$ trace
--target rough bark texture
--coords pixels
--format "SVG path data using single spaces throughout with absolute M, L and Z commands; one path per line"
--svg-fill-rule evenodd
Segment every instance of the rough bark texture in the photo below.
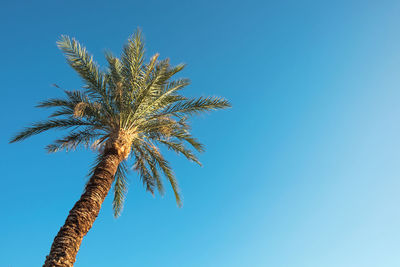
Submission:
M 112 185 L 117 168 L 119 164 L 126 156 L 126 144 L 122 144 L 118 139 L 108 143 L 103 153 L 103 160 L 97 166 L 93 174 L 85 188 L 84 192 L 79 200 L 70 211 L 65 223 L 61 228 L 54 240 L 49 254 L 47 257 L 43 267 L 69 267 L 73 266 L 83 238 L 91 228 L 100 211 L 101 206 L 109 191 Z

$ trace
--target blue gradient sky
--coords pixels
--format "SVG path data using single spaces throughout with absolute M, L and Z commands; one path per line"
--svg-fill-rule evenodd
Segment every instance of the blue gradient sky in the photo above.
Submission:
M 170 189 L 164 198 L 147 194 L 133 173 L 130 177 L 130 188 L 125 208 L 119 220 L 112 217 L 111 198 L 107 198 L 98 219 L 84 240 L 75 266 L 218 267 L 264 266 L 283 267 L 400 267 L 400 179 L 400 104 L 400 16 L 400 1 L 183 1 L 52 1 L 3 1 L 0 11 L 2 104 L 0 114 L 3 127 L 0 136 L 2 176 L 0 235 L 0 266 L 14 267 L 41 266 L 54 237 L 70 209 L 81 194 L 93 155 L 89 150 L 48 155 L 42 148 L 60 133 L 38 136 L 19 144 L 7 144 L 10 137 L 25 125 L 44 118 L 48 113 L 33 107 L 39 100 L 62 94 L 52 83 L 71 89 L 79 88 L 81 84 L 56 47 L 55 42 L 62 33 L 74 36 L 94 54 L 100 64 L 104 64 L 103 53 L 107 47 L 118 54 L 126 38 L 139 26 L 143 29 L 149 54 L 159 52 L 162 57 L 170 57 L 173 63 L 186 62 L 188 66 L 183 75 L 193 80 L 187 91 L 189 95 L 221 95 L 231 100 L 233 108 L 193 120 L 195 135 L 207 145 L 207 151 L 199 157 L 205 166 L 200 168 L 179 157 L 169 155 L 184 194 L 184 208 L 177 208 Z

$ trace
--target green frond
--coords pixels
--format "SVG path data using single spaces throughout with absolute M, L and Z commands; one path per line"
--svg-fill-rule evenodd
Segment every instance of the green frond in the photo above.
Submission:
M 74 104 L 70 101 L 63 99 L 56 98 L 52 98 L 44 101 L 39 102 L 39 104 L 35 106 L 39 108 L 45 108 L 62 107 L 71 107 L 72 104 Z
M 150 156 L 154 159 L 158 166 L 157 167 L 161 169 L 163 173 L 171 185 L 171 186 L 173 190 L 178 207 L 182 207 L 182 202 L 181 200 L 179 187 L 176 179 L 168 162 L 164 158 L 157 148 L 152 146 L 147 143 L 144 143 L 144 148 Z
M 171 91 L 174 92 L 179 90 L 189 85 L 190 85 L 190 80 L 186 78 L 182 78 L 170 82 L 165 86 L 164 91 L 167 92 Z
M 148 160 L 148 155 L 139 147 L 141 146 L 135 146 L 133 150 L 132 150 L 134 154 L 135 158 L 135 163 L 133 168 L 137 171 L 138 171 L 140 177 L 143 183 L 146 187 L 146 190 L 150 192 L 150 193 L 154 195 L 154 191 L 155 183 L 154 179 L 147 167 L 146 164 Z
M 115 182 L 114 185 L 114 191 L 113 206 L 114 216 L 115 218 L 119 217 L 122 211 L 124 203 L 126 196 L 128 184 L 127 180 L 128 168 L 126 162 L 127 161 L 122 161 L 119 165 L 117 169 L 116 173 L 114 177 Z
M 154 74 L 152 78 L 152 83 L 153 91 L 159 93 L 155 96 L 160 96 L 173 86 L 169 85 L 175 81 L 170 81 L 170 80 L 173 76 L 174 75 L 182 70 L 183 70 L 186 65 L 184 64 L 180 64 L 176 66 L 172 66 L 170 65 L 170 61 L 168 58 L 158 62 L 156 65 Z M 191 82 L 187 79 L 183 79 L 186 83 L 190 83 Z
M 192 136 L 186 129 L 179 129 L 172 132 L 171 135 L 172 136 L 180 140 L 188 142 L 189 144 L 199 152 L 204 152 L 205 150 L 204 145 L 197 141 L 197 139 L 193 137 Z
M 89 102 L 89 97 L 83 92 L 78 90 L 74 90 L 68 91 L 70 90 L 65 90 L 64 92 L 67 96 L 71 104 L 72 102 L 74 106 L 75 105 L 78 103 L 83 102 Z
M 223 109 L 231 107 L 231 105 L 228 100 L 218 97 L 201 97 L 197 98 L 194 98 L 187 100 L 179 102 L 165 109 L 161 114 L 164 115 L 168 114 L 175 115 L 191 115 L 218 109 Z
M 104 75 L 99 69 L 97 65 L 93 60 L 93 58 L 87 51 L 85 47 L 81 46 L 79 42 L 73 38 L 72 39 L 68 36 L 62 35 L 60 40 L 57 43 L 58 47 L 63 51 L 66 57 L 68 63 L 79 75 L 83 79 L 86 84 L 87 91 L 94 97 L 99 98 L 105 98 L 105 89 L 103 86 Z
M 60 108 L 49 115 L 49 118 L 53 118 L 63 116 L 73 116 L 74 112 L 74 109 L 72 108 L 71 108 L 64 107 Z
M 162 181 L 160 178 L 160 175 L 157 168 L 157 164 L 154 158 L 148 157 L 150 158 L 146 158 L 148 164 L 152 173 L 152 176 L 156 183 L 157 188 L 160 195 L 164 195 L 165 191 Z
M 149 120 L 147 120 L 139 125 L 138 124 L 137 130 L 146 134 L 159 133 L 166 135 L 170 132 L 176 127 L 183 127 L 180 123 L 173 119 L 167 116 L 162 116 L 164 117 L 160 117 Z
M 115 85 L 116 84 L 122 80 L 121 72 L 122 70 L 122 65 L 118 57 L 113 56 L 111 52 L 106 52 L 105 55 L 108 65 L 109 70 L 108 74 L 111 78 L 111 79 Z
M 57 108 L 59 109 L 55 111 L 50 115 L 49 116 L 50 118 L 55 117 L 66 115 L 73 115 L 74 109 L 74 103 L 69 100 L 61 99 L 50 99 L 43 101 L 39 102 L 39 104 L 35 107 L 42 108 Z
M 170 183 L 174 193 L 176 202 L 179 208 L 180 207 L 182 206 L 182 202 L 181 197 L 179 191 L 180 191 L 177 180 L 176 179 L 167 161 L 163 160 L 162 162 L 158 161 L 158 163 L 164 174 L 167 178 L 169 182 Z
M 177 99 L 176 96 L 172 95 L 172 94 L 188 85 L 190 80 L 186 79 L 181 79 L 171 84 L 173 85 L 167 89 L 164 93 L 151 103 L 135 114 L 135 118 L 137 118 L 149 116 L 149 114 L 153 114 L 155 112 L 168 106 L 177 101 L 179 101 L 179 95 Z
M 122 94 L 122 86 L 123 78 L 121 73 L 122 71 L 122 65 L 119 59 L 115 57 L 109 52 L 107 52 L 105 56 L 108 62 L 108 67 L 109 69 L 107 75 L 106 73 L 108 88 L 108 94 L 112 101 L 113 99 L 117 105 L 119 101 Z
M 10 141 L 10 143 L 21 141 L 29 137 L 43 132 L 52 129 L 66 129 L 71 127 L 88 126 L 92 126 L 95 124 L 87 122 L 86 122 L 79 119 L 60 119 L 56 120 L 49 120 L 41 122 L 35 123 L 30 127 L 25 128 L 25 129 L 13 137 Z
M 129 87 L 133 85 L 140 71 L 142 65 L 144 61 L 144 44 L 141 32 L 138 28 L 136 33 L 130 38 L 128 40 L 127 44 L 123 47 L 123 51 L 121 57 L 122 67 L 121 71 L 123 78 L 124 76 L 124 81 L 125 85 Z
M 203 166 L 202 165 L 195 155 L 194 156 L 193 152 L 186 148 L 182 143 L 178 142 L 162 140 L 159 140 L 160 143 L 164 144 L 167 148 L 176 152 L 176 153 L 184 155 L 187 159 L 192 161 L 196 163 L 201 166 Z
M 67 136 L 61 139 L 55 140 L 53 144 L 46 146 L 46 150 L 50 153 L 58 152 L 59 151 L 64 149 L 67 151 L 74 150 L 80 145 L 82 145 L 87 148 L 94 139 L 99 137 L 100 135 L 90 128 L 85 130 L 71 133 Z
M 132 112 L 135 113 L 143 103 L 146 98 L 151 92 L 152 89 L 154 89 L 153 85 L 154 85 L 157 79 L 157 71 L 154 71 L 155 66 L 157 58 L 158 58 L 158 54 L 157 54 L 152 57 L 152 58 L 148 64 L 144 65 L 143 69 L 144 73 L 142 78 L 141 79 L 141 83 L 136 90 L 132 90 L 131 99 L 129 100 L 134 101 L 133 109 Z
M 179 64 L 176 66 L 172 67 L 168 70 L 168 74 L 167 75 L 168 79 L 172 78 L 173 76 L 174 75 L 183 70 L 186 66 L 186 64 Z

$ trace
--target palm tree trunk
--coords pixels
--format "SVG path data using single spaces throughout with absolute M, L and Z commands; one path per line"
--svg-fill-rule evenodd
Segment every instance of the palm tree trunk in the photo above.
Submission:
M 99 164 L 95 168 L 94 172 L 86 186 L 84 192 L 79 200 L 70 211 L 65 223 L 59 231 L 52 244 L 50 253 L 47 257 L 43 267 L 69 267 L 73 266 L 83 238 L 91 228 L 100 211 L 101 206 L 109 191 L 112 185 L 117 168 L 120 162 L 124 159 L 118 146 L 112 145 L 107 147 L 103 153 L 103 157 Z

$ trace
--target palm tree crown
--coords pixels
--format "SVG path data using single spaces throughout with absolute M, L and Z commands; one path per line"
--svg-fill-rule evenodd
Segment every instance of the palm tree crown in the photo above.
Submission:
M 186 65 L 171 66 L 168 59 L 158 61 L 158 54 L 154 55 L 146 64 L 144 54 L 145 50 L 141 32 L 137 31 L 128 41 L 124 47 L 120 59 L 109 53 L 105 54 L 108 64 L 107 70 L 100 70 L 87 50 L 74 39 L 63 35 L 57 44 L 64 53 L 69 64 L 84 81 L 83 90 L 65 91 L 65 97 L 49 99 L 39 103 L 39 108 L 56 108 L 47 120 L 36 123 L 22 131 L 12 138 L 11 142 L 19 141 L 51 129 L 69 129 L 68 134 L 47 146 L 47 151 L 52 152 L 63 150 L 72 150 L 81 145 L 85 147 L 91 146 L 99 151 L 97 161 L 101 162 L 104 150 L 111 143 L 118 146 L 123 160 L 118 166 L 114 181 L 114 195 L 113 207 L 116 218 L 121 213 L 127 187 L 126 176 L 129 164 L 137 171 L 147 190 L 153 194 L 156 189 L 163 195 L 164 191 L 161 175 L 165 176 L 171 185 L 178 205 L 182 205 L 177 183 L 170 166 L 160 152 L 158 145 L 163 145 L 190 160 L 200 164 L 196 156 L 187 146 L 201 152 L 204 146 L 191 136 L 188 116 L 212 110 L 230 107 L 229 101 L 219 97 L 209 97 L 187 98 L 178 93 L 189 84 L 189 79 L 172 79 L 174 75 L 182 70 Z

